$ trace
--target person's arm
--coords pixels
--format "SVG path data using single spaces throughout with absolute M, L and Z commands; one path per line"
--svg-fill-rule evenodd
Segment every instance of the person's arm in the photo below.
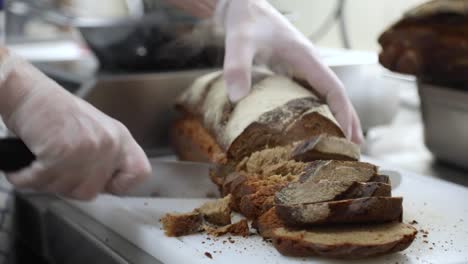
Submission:
M 183 0 L 165 0 L 191 12 L 195 15 L 203 13 L 205 18 L 212 11 L 213 3 L 217 2 L 215 13 L 215 21 L 224 31 L 226 36 L 225 41 L 226 52 L 224 62 L 224 77 L 227 83 L 228 93 L 231 100 L 235 102 L 240 100 L 248 94 L 251 88 L 251 70 L 255 58 L 266 61 L 272 61 L 290 68 L 296 77 L 304 78 L 313 87 L 318 91 L 328 104 L 347 137 L 357 143 L 362 143 L 363 138 L 359 119 L 347 95 L 343 84 L 329 68 L 321 62 L 315 46 L 266 0 L 203 0 L 199 1 Z
M 9 129 L 16 135 L 21 138 L 37 157 L 36 161 L 29 167 L 18 172 L 6 174 L 9 181 L 18 188 L 28 188 L 60 194 L 71 198 L 84 199 L 93 199 L 99 192 L 123 193 L 149 175 L 151 171 L 150 165 L 143 151 L 135 141 L 127 129 L 119 122 L 107 116 L 86 102 L 69 93 L 26 61 L 10 53 L 6 49 L 0 48 L 0 113 Z

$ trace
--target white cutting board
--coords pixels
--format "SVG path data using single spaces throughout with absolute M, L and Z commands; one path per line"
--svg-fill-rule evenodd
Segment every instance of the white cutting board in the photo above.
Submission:
M 426 176 L 422 176 L 388 167 L 377 161 L 371 162 L 381 165 L 381 170 L 388 170 L 399 171 L 401 178 L 401 182 L 397 173 L 391 175 L 395 184 L 394 196 L 404 196 L 404 222 L 409 222 L 415 220 L 419 223 L 414 225 L 418 230 L 422 229 L 428 232 L 427 237 L 423 237 L 423 232 L 419 232 L 415 241 L 408 249 L 400 253 L 365 260 L 349 261 L 330 260 L 318 258 L 291 258 L 280 255 L 268 242 L 264 242 L 259 236 L 253 236 L 246 238 L 231 237 L 234 243 L 229 242 L 227 236 L 215 239 L 208 240 L 206 235 L 202 234 L 189 236 L 181 238 L 169 238 L 165 236 L 158 220 L 167 212 L 187 212 L 202 204 L 205 200 L 121 198 L 107 196 L 103 196 L 90 203 L 71 202 L 84 212 L 125 238 L 160 261 L 166 263 L 233 263 L 237 264 L 258 263 L 411 263 L 468 263 L 468 188 L 442 181 Z M 204 252 L 209 252 L 213 258 L 206 257 Z

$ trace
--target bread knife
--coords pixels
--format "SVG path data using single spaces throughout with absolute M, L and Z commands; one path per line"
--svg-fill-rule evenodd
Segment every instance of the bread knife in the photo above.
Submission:
M 153 197 L 176 198 L 210 198 L 215 197 L 219 194 L 217 188 L 210 180 L 209 174 L 212 164 L 204 163 L 180 161 L 157 158 L 149 158 L 153 171 L 152 175 L 123 196 L 134 197 Z M 0 140 L 0 171 L 7 172 L 13 172 L 18 171 L 30 165 L 36 158 L 23 141 L 18 138 L 6 138 Z
M 18 171 L 30 165 L 36 158 L 36 157 L 29 149 L 24 143 L 23 141 L 17 138 L 5 138 L 0 140 L 0 171 L 7 172 L 13 172 Z

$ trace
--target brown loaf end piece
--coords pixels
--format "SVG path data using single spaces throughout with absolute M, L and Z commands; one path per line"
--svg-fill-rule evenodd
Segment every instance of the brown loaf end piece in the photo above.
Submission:
M 205 203 L 200 207 L 194 210 L 200 213 L 203 217 L 205 221 L 209 222 L 211 224 L 222 226 L 231 224 L 231 209 L 230 204 L 232 201 L 232 195 L 225 196 L 226 197 Z
M 161 218 L 162 225 L 166 235 L 170 237 L 175 237 L 184 236 L 196 233 L 203 231 L 203 218 L 201 214 L 197 212 L 190 212 L 192 213 L 174 214 L 167 214 Z
M 348 225 L 309 228 L 305 229 L 290 229 L 286 227 L 282 221 L 278 218 L 274 207 L 266 213 L 259 217 L 255 223 L 255 226 L 261 235 L 266 238 L 272 239 L 276 249 L 283 255 L 300 257 L 317 256 L 336 258 L 352 259 L 356 259 L 388 254 L 404 250 L 412 243 L 417 233 L 416 229 L 409 225 L 403 223 L 395 222 L 380 224 Z
M 308 204 L 286 205 L 276 205 L 276 212 L 281 220 L 288 226 L 292 226 L 296 227 L 303 226 L 309 226 L 325 224 L 363 223 L 379 223 L 393 221 L 398 221 L 402 219 L 402 197 L 367 197 L 362 198 L 334 201 Z
M 183 119 L 195 118 L 219 147 L 229 160 L 238 162 L 256 151 L 277 146 L 284 146 L 322 134 L 339 137 L 345 137 L 327 105 L 317 98 L 314 93 L 288 78 L 264 72 L 259 73 L 255 72 L 252 92 L 237 104 L 233 106 L 229 101 L 221 73 L 217 72 L 202 77 L 196 80 L 192 86 L 178 98 L 177 107 L 182 113 Z M 184 145 L 178 144 L 179 137 L 187 135 L 184 131 L 188 130 L 189 121 L 180 121 L 173 131 L 175 145 L 180 156 L 190 156 L 185 154 Z M 209 150 L 205 146 L 204 151 Z

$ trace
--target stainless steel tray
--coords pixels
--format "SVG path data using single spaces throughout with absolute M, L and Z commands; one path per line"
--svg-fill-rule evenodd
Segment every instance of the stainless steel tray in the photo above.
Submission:
M 448 87 L 444 87 L 418 82 L 418 88 L 421 100 L 421 107 L 424 126 L 425 140 L 425 144 L 435 156 L 439 159 L 462 167 L 468 169 L 468 92 L 454 89 Z
M 90 103 L 100 110 L 123 123 L 130 131 L 137 141 L 147 153 L 150 156 L 155 156 L 166 155 L 171 153 L 169 145 L 169 133 L 171 124 L 177 114 L 174 109 L 175 98 L 194 81 L 197 77 L 213 70 L 197 70 L 195 71 L 187 71 L 164 73 L 142 74 L 118 75 L 101 76 L 96 79 L 85 84 L 77 93 L 77 95 Z

